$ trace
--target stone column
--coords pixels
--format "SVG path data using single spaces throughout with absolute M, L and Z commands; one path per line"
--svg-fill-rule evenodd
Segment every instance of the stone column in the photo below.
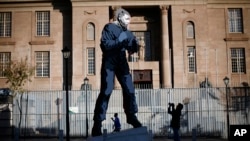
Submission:
M 162 65 L 161 69 L 162 67 L 161 73 L 162 71 L 162 87 L 166 88 L 167 87 L 172 87 L 171 80 L 171 67 L 170 56 L 169 43 L 169 39 L 168 22 L 168 10 L 169 6 L 160 6 L 161 10 L 162 28 L 162 60 L 161 59 L 162 64 L 160 65 Z

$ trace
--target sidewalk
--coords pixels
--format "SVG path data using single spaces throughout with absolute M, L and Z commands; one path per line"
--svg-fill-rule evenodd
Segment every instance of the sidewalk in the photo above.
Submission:
M 192 140 L 192 138 L 190 137 L 188 138 L 184 137 L 186 138 L 181 138 L 181 141 L 227 141 L 226 139 L 214 138 L 197 138 L 196 140 Z M 59 139 L 57 138 L 25 138 L 27 139 L 22 138 L 18 140 L 21 141 L 59 141 Z M 159 137 L 157 138 L 153 138 L 153 141 L 173 141 L 173 139 L 169 139 L 165 137 Z M 84 138 L 71 138 L 70 141 L 86 141 L 86 139 Z M 5 141 L 16 141 L 14 140 L 2 140 Z M 66 141 L 66 139 L 63 140 Z
M 226 139 L 216 138 L 196 138 L 196 140 L 193 140 L 192 137 L 184 137 L 186 138 L 181 138 L 181 141 L 228 141 Z M 169 139 L 166 137 L 162 137 L 164 138 L 154 138 L 153 141 L 173 141 L 173 139 Z

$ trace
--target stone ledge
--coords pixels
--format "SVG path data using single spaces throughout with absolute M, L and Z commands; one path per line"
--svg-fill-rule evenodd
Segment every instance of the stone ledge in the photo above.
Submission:
M 15 45 L 16 42 L 10 41 L 2 41 L 1 40 L 0 45 Z
M 248 41 L 250 39 L 247 37 L 231 37 L 227 38 L 224 38 L 225 41 Z
M 50 45 L 54 44 L 54 41 L 50 40 L 46 40 L 42 41 L 30 41 L 29 44 L 32 45 Z

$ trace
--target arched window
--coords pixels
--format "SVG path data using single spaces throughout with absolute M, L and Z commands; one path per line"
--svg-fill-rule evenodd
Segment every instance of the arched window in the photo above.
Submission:
M 87 40 L 95 40 L 95 27 L 93 23 L 88 23 L 86 28 L 88 29 L 86 29 L 87 33 Z
M 189 38 L 194 39 L 195 37 L 194 26 L 193 22 L 189 22 L 191 21 L 187 22 L 186 30 L 187 38 Z

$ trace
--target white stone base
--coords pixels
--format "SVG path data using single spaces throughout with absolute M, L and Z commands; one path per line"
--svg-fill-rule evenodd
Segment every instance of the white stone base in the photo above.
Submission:
M 147 127 L 141 127 L 139 128 L 135 128 L 124 130 L 119 131 L 121 132 L 115 132 L 108 134 L 104 132 L 105 133 L 101 136 L 94 137 L 90 137 L 86 140 L 89 141 L 152 141 L 152 137 L 150 133 L 147 131 Z

